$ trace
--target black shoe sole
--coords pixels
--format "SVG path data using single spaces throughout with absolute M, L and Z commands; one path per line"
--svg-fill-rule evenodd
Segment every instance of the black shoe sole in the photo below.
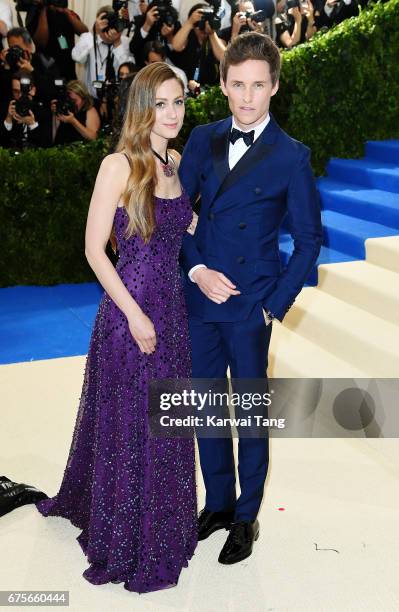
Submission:
M 229 531 L 231 527 L 231 523 L 217 523 L 209 530 L 207 531 L 203 534 L 198 534 L 198 541 L 201 541 L 206 539 L 211 535 L 218 530 L 223 529 Z

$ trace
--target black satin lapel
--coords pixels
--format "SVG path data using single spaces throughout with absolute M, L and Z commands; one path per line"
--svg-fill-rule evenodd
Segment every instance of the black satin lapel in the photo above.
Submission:
M 220 182 L 222 184 L 229 172 L 228 157 L 228 148 L 229 142 L 228 138 L 230 127 L 228 129 L 220 133 L 214 133 L 212 136 L 212 140 L 211 144 L 213 163 L 214 170 Z
M 226 177 L 219 189 L 218 196 L 219 196 L 223 193 L 252 169 L 260 161 L 269 155 L 274 148 L 273 144 L 266 144 L 260 136 L 237 163 L 231 171 Z

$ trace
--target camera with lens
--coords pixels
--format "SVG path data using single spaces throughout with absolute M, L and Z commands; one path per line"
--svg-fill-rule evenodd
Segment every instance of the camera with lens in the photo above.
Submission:
M 107 12 L 102 15 L 102 18 L 108 20 L 108 25 L 101 31 L 106 32 L 112 29 L 116 30 L 117 32 L 121 32 L 130 26 L 130 20 L 121 17 L 119 13 L 121 9 L 125 9 L 129 6 L 127 0 L 113 0 L 112 6 L 113 10 L 112 12 Z
M 287 11 L 292 8 L 296 8 L 294 7 L 300 8 L 300 0 L 287 0 L 286 3 L 286 9 Z
M 19 68 L 19 63 L 25 56 L 25 52 L 21 47 L 17 46 L 13 46 L 7 51 L 6 60 L 7 64 L 10 66 L 11 72 L 17 72 Z
M 120 82 L 121 81 L 115 80 L 108 80 L 110 81 L 106 81 L 103 85 L 102 92 L 102 96 L 103 100 L 104 98 L 111 103 L 114 103 L 115 99 L 115 97 L 119 94 Z
M 263 10 L 259 10 L 254 12 L 246 11 L 245 14 L 246 18 L 251 20 L 257 23 L 261 23 L 266 20 L 266 12 Z
M 67 115 L 70 113 L 68 112 L 76 113 L 76 108 L 75 103 L 71 99 L 68 94 L 64 79 L 55 79 L 54 83 L 56 92 L 55 94 L 56 102 L 56 114 Z
M 151 4 L 157 8 L 158 18 L 156 24 L 157 28 L 161 29 L 163 25 L 171 26 L 175 24 L 177 20 L 176 12 L 173 9 L 171 0 L 154 0 Z
M 207 23 L 208 23 L 212 30 L 216 31 L 220 29 L 221 25 L 221 21 L 220 12 L 221 4 L 220 0 L 213 0 L 208 3 L 212 5 L 208 8 L 202 8 L 202 17 L 196 25 L 200 30 L 204 31 Z
M 31 80 L 27 77 L 23 77 L 20 81 L 21 93 L 20 98 L 16 101 L 15 106 L 16 113 L 21 117 L 29 116 L 29 112 L 33 109 L 32 99 L 30 97 L 31 84 Z

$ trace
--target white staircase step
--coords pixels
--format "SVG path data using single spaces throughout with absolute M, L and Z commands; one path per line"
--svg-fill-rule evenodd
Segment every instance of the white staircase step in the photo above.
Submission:
M 353 305 L 343 301 L 317 288 L 309 287 L 303 289 L 293 305 L 284 318 L 284 324 L 292 330 L 337 356 L 338 358 L 353 364 L 373 377 L 397 377 L 399 372 L 399 326 L 385 320 Z
M 363 378 L 369 375 L 352 364 L 345 361 L 304 337 L 292 331 L 279 322 L 274 321 L 269 352 L 269 358 L 268 377 L 273 378 Z
M 344 301 L 354 305 L 393 323 L 399 326 L 399 274 L 366 261 L 354 261 L 350 262 L 318 265 L 318 288 Z
M 390 270 L 399 273 L 399 236 L 391 236 L 393 237 L 374 238 L 370 238 L 365 241 L 366 257 L 367 261 L 374 264 Z

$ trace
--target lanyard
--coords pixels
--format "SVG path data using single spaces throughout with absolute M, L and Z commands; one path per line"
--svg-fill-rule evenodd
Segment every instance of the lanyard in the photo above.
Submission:
M 99 47 L 97 41 L 97 36 L 94 32 L 93 34 L 94 38 L 94 48 L 95 62 L 96 78 L 97 82 L 99 80 L 98 67 L 97 59 L 99 55 L 100 61 L 100 69 L 102 69 L 107 60 L 107 59 L 109 51 L 108 49 L 107 54 L 103 60 L 99 52 Z

